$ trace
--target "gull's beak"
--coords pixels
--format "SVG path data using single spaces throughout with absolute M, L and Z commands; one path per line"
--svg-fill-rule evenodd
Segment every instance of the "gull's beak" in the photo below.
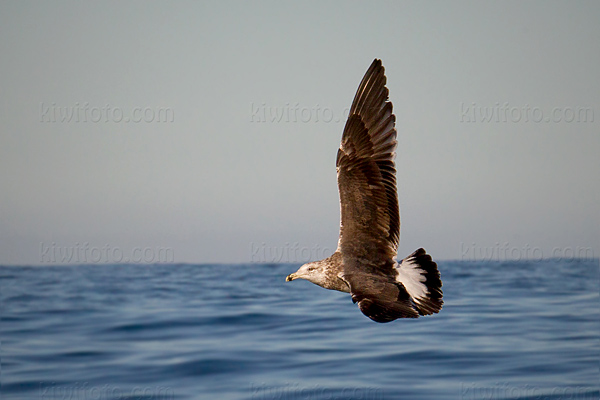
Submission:
M 296 278 L 295 274 L 291 274 L 286 277 L 286 282 L 293 281 L 295 278 L 296 280 Z

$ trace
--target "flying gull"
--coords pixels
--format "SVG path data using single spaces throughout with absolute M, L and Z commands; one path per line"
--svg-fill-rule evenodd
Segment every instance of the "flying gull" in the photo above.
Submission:
M 336 162 L 341 214 L 339 242 L 336 251 L 328 258 L 302 265 L 296 272 L 287 276 L 286 281 L 304 279 L 327 289 L 350 293 L 353 301 L 367 317 L 377 322 L 389 322 L 399 318 L 414 318 L 439 312 L 443 305 L 440 275 L 436 264 L 423 248 L 418 249 L 400 262 L 396 259 L 399 240 L 400 221 L 398 199 L 396 186 L 395 151 L 397 145 L 394 115 L 386 86 L 386 79 L 381 60 L 375 59 L 364 76 L 355 95 L 344 130 Z

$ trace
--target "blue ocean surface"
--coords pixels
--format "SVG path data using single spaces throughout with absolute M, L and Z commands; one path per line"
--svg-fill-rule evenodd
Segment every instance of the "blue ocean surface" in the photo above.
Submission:
M 214 265 L 95 265 L 27 267 L 0 267 L 1 399 L 9 399 L 323 399 L 599 399 L 600 309 L 598 260 L 510 262 L 437 262 L 442 275 L 445 305 L 438 315 L 379 324 L 363 316 L 347 294 L 325 290 L 305 281 L 284 282 L 287 274 L 294 272 L 299 265 L 285 264 Z

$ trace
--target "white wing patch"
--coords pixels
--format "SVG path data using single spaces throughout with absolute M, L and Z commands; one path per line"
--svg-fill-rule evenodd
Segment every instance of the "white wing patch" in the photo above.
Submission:
M 398 273 L 396 280 L 404 285 L 408 293 L 413 299 L 414 301 L 419 302 L 419 299 L 423 299 L 427 298 L 428 290 L 425 283 L 426 279 L 426 271 L 421 268 L 414 258 L 402 260 L 400 264 L 395 267 Z

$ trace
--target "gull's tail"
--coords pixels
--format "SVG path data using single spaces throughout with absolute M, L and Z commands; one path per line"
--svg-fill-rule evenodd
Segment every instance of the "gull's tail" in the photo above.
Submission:
M 396 266 L 397 274 L 396 280 L 402 284 L 412 299 L 415 308 L 420 315 L 428 315 L 439 312 L 443 304 L 442 282 L 436 264 L 423 248 L 420 248 L 404 259 Z

